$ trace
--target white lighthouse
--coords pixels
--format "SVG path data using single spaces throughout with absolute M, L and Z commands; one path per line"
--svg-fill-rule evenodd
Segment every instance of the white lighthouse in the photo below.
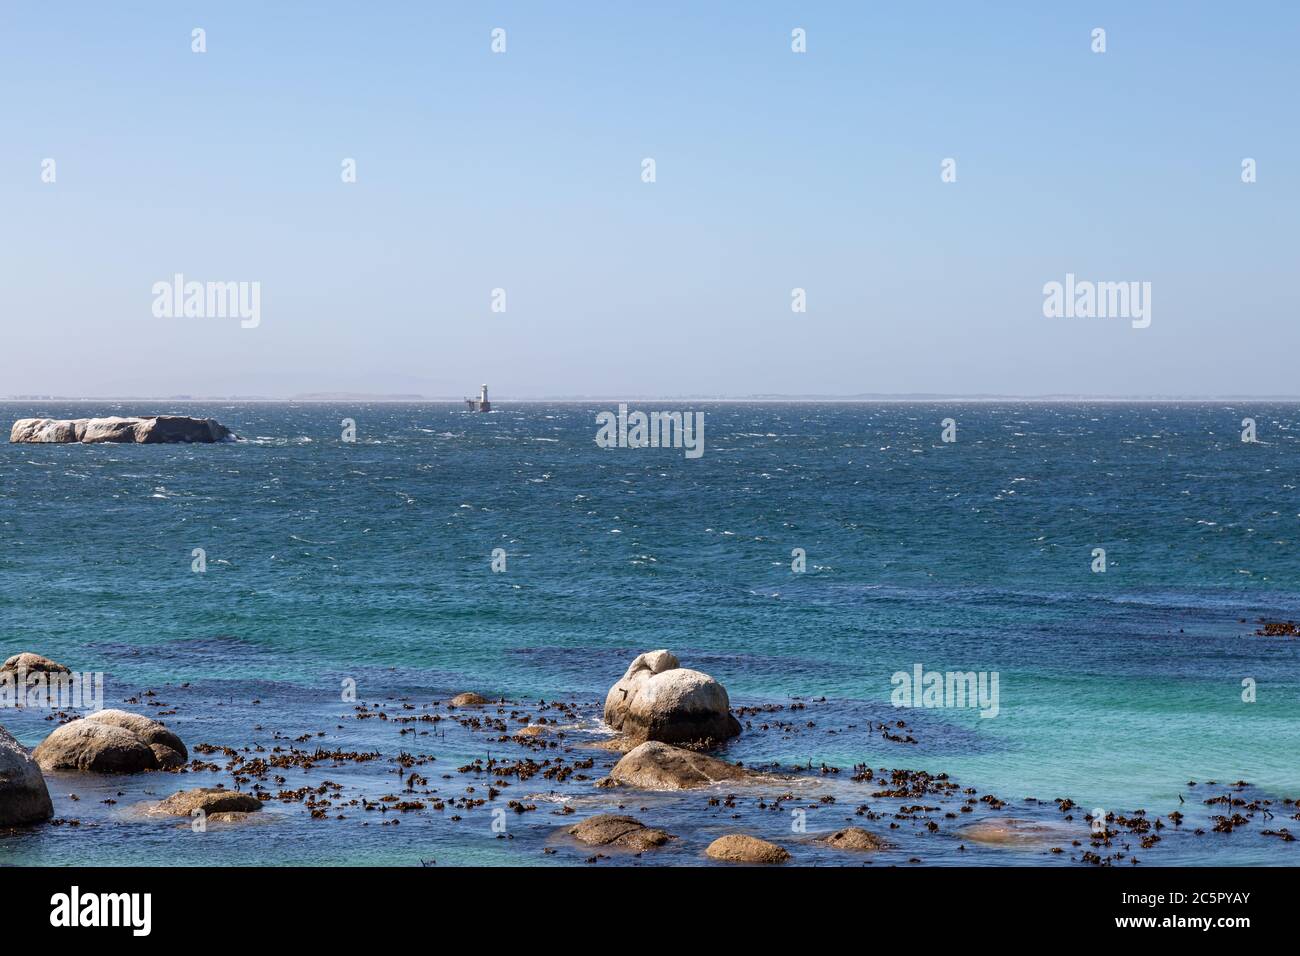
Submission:
M 485 383 L 480 386 L 480 396 L 476 399 L 466 398 L 465 403 L 469 409 L 480 412 L 489 412 L 491 408 L 490 402 L 488 396 L 488 387 Z

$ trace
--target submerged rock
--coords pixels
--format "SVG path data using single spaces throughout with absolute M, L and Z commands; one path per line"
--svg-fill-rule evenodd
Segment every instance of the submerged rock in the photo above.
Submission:
M 119 710 L 103 710 L 56 728 L 32 753 L 42 770 L 70 770 L 103 773 L 130 773 L 179 767 L 189 758 L 187 748 L 177 735 L 158 722 L 143 716 Z
M 696 752 L 655 741 L 648 741 L 638 746 L 621 758 L 610 771 L 610 778 L 614 783 L 641 789 L 681 790 L 706 786 L 720 781 L 745 779 L 749 774 L 742 767 Z
M 990 818 L 963 827 L 957 832 L 965 840 L 990 845 L 1015 847 L 1059 840 L 1070 835 L 1065 829 L 1050 824 L 1012 818 Z
M 848 827 L 835 832 L 822 841 L 827 845 L 837 849 L 861 851 L 872 851 L 882 849 L 887 845 L 879 838 L 861 827 Z
M 473 692 L 465 692 L 455 696 L 449 701 L 449 705 L 455 707 L 478 706 L 489 704 L 489 700 L 481 695 Z
M 681 667 L 677 658 L 668 650 L 658 650 L 639 655 L 631 664 L 625 674 L 608 692 L 604 710 L 605 722 L 633 739 L 681 743 L 711 744 L 721 742 L 741 733 L 740 723 L 731 715 L 729 699 L 725 688 L 711 676 L 695 670 Z
M 661 846 L 675 837 L 664 831 L 649 827 L 633 817 L 600 813 L 568 828 L 567 832 L 583 843 L 604 846 L 612 845 L 640 851 Z
M 8 657 L 0 667 L 0 672 L 9 671 L 25 671 L 29 673 L 43 672 L 48 673 L 62 673 L 67 674 L 71 671 L 64 665 L 37 654 L 29 652 L 24 652 Z
M 10 733 L 0 726 L 0 827 L 18 826 L 41 822 L 53 816 L 53 806 L 46 784 L 37 763 Z
M 256 823 L 274 823 L 277 819 L 273 814 L 265 814 L 243 811 L 225 811 L 206 814 L 207 825 L 231 825 Z M 178 825 L 183 828 L 192 826 L 192 824 L 183 823 Z
M 178 792 L 157 804 L 151 812 L 177 816 L 190 816 L 200 809 L 207 816 L 221 814 L 257 812 L 262 809 L 262 802 L 255 797 L 248 794 L 217 788 L 198 788 Z
M 783 863 L 790 859 L 790 854 L 783 848 L 771 842 L 743 834 L 729 834 L 716 839 L 705 851 L 708 857 L 721 861 L 762 864 L 776 864 Z
M 10 443 L 209 443 L 223 441 L 234 437 L 230 430 L 213 419 L 201 419 L 184 416 L 152 416 L 62 420 L 50 419 L 20 419 L 12 425 Z

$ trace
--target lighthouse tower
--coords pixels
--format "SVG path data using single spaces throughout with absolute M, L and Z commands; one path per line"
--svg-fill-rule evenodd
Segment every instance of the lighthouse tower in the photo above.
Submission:
M 488 387 L 485 383 L 480 386 L 480 394 L 477 399 L 465 398 L 465 404 L 471 410 L 481 412 L 488 412 L 492 409 L 488 396 Z

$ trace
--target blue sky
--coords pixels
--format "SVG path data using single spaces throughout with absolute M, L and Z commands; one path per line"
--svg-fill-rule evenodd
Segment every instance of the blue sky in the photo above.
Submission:
M 6 4 L 0 11 L 0 201 L 6 346 L 0 351 L 0 393 L 266 395 L 340 390 L 461 395 L 487 380 L 501 397 L 901 393 L 1296 394 L 1300 140 L 1296 119 L 1300 9 L 1295 4 L 1125 3 L 123 3 Z M 1042 286 L 1070 272 L 1084 279 L 1152 283 L 1152 325 L 1139 331 L 1122 319 L 1044 318 Z M 151 286 L 179 272 L 193 280 L 261 282 L 261 323 L 252 330 L 229 318 L 155 318 Z M 807 30 L 807 54 L 790 52 L 792 28 Z M 1241 183 L 1242 158 L 1257 160 L 1258 182 Z M 207 53 L 191 53 L 192 28 L 206 29 Z M 807 289 L 808 312 L 790 311 L 794 287 Z M 343 158 L 356 158 L 357 183 L 340 181 Z M 490 52 L 494 27 L 506 29 L 507 53 Z M 957 182 L 940 182 L 940 162 L 956 159 Z M 493 288 L 506 289 L 506 313 L 489 311 Z M 1106 53 L 1091 52 L 1092 28 L 1106 29 Z M 657 182 L 641 182 L 642 158 L 655 158 Z M 56 159 L 57 182 L 40 181 L 44 158 Z

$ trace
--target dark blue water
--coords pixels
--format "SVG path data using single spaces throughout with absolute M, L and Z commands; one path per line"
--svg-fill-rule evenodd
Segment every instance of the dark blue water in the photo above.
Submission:
M 108 705 L 160 715 L 191 744 L 287 746 L 306 733 L 326 735 L 294 746 L 379 751 L 381 759 L 285 775 L 293 781 L 338 780 L 350 798 L 375 800 L 400 788 L 395 758 L 402 750 L 437 757 L 428 787 L 450 798 L 476 782 L 456 769 L 478 756 L 530 753 L 473 728 L 358 718 L 339 688 L 353 678 L 361 700 L 390 714 L 446 713 L 430 704 L 462 689 L 505 696 L 536 717 L 538 699 L 573 701 L 582 712 L 552 756 L 595 761 L 585 780 L 529 778 L 480 808 L 384 814 L 348 806 L 343 819 L 313 819 L 302 803 L 272 802 L 262 823 L 199 834 L 139 817 L 134 805 L 184 787 L 232 780 L 224 771 L 106 779 L 50 777 L 58 817 L 81 821 L 0 838 L 0 862 L 419 862 L 579 863 L 592 854 L 557 837 L 557 827 L 617 803 L 682 837 L 666 849 L 621 862 L 697 862 L 710 837 L 733 828 L 778 839 L 805 863 L 846 862 L 806 840 L 851 821 L 866 803 L 897 845 L 876 863 L 1068 863 L 1081 852 L 1067 841 L 1012 849 L 975 846 L 960 831 L 971 819 L 1011 816 L 1087 832 L 1079 810 L 1069 822 L 1049 801 L 1067 796 L 1086 809 L 1187 813 L 1188 822 L 1139 855 L 1144 862 L 1297 863 L 1294 846 L 1260 831 L 1296 824 L 1282 799 L 1300 797 L 1300 643 L 1254 635 L 1260 618 L 1300 619 L 1299 405 L 1291 404 L 704 404 L 705 455 L 689 461 L 680 449 L 598 449 L 595 415 L 613 404 L 506 405 L 484 416 L 450 405 L 4 405 L 4 419 L 169 412 L 215 416 L 246 440 L 212 446 L 0 446 L 0 657 L 28 649 L 106 676 Z M 597 749 L 599 701 L 636 653 L 663 646 L 724 682 L 735 705 L 808 705 L 757 719 L 725 753 L 729 760 L 814 767 L 786 784 L 797 801 L 772 810 L 772 789 L 737 792 L 736 807 L 708 806 L 707 795 L 622 795 L 590 786 L 618 756 Z M 856 764 L 936 771 L 1008 805 L 961 814 L 952 798 L 930 798 L 939 831 L 891 815 L 900 805 L 847 778 Z M 924 668 L 998 673 L 999 714 L 987 720 L 975 708 L 893 709 L 891 674 Z M 1245 800 L 1272 800 L 1275 817 L 1224 833 L 1190 831 L 1220 810 L 1201 802 L 1241 779 Z M 30 747 L 52 729 L 48 713 L 7 711 L 0 722 Z M 508 816 L 506 835 L 492 830 L 491 807 L 524 796 L 539 809 Z M 915 744 L 886 740 L 878 723 L 900 719 Z M 1239 440 L 1244 416 L 1257 420 L 1259 443 Z M 791 808 L 806 807 L 807 835 L 791 830 Z M 957 442 L 941 442 L 941 419 L 957 419 Z M 342 418 L 356 419 L 357 442 L 341 442 Z M 807 572 L 791 572 L 794 548 L 806 550 Z M 1106 549 L 1106 573 L 1093 573 L 1093 549 Z M 493 549 L 505 549 L 507 571 L 492 573 Z M 207 572 L 192 572 L 193 549 L 205 549 Z M 1256 681 L 1257 700 L 1242 701 L 1244 679 Z

